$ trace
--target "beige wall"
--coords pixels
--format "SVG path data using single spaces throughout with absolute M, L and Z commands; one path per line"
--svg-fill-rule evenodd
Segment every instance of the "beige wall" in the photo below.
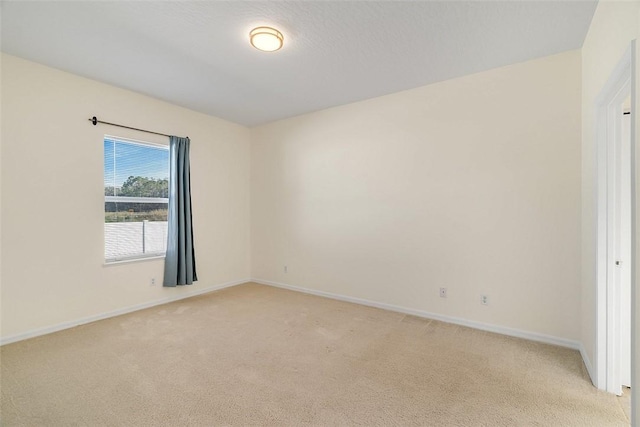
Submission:
M 0 311 L 2 307 L 2 291 L 1 293 L 2 285 L 2 243 L 2 208 L 2 175 L 1 171 L 2 167 L 2 121 L 1 119 L 2 115 L 2 91 L 3 93 L 1 82 L 0 85 Z M 2 78 L 2 67 L 3 57 L 0 53 L 0 83 Z M 2 325 L 2 317 L 0 313 L 0 335 L 1 337 Z
M 595 106 L 596 98 L 604 87 L 609 77 L 629 46 L 631 41 L 640 35 L 640 2 L 622 2 L 600 1 L 597 8 L 582 50 L 582 323 L 581 339 L 591 363 L 594 362 L 596 339 L 596 235 L 595 140 Z
M 251 203 L 252 275 L 256 278 L 574 340 L 580 337 L 580 52 L 573 51 L 294 118 L 252 129 L 251 164 Z M 448 287 L 448 299 L 438 298 L 439 287 Z M 489 294 L 490 306 L 480 305 L 480 294 Z
M 32 330 L 199 290 L 217 285 L 250 277 L 249 250 L 249 131 L 244 127 L 147 97 L 6 55 L 2 55 L 2 158 L 1 171 L 2 193 L 2 241 L 1 336 L 5 338 Z M 103 137 L 105 133 L 132 138 L 158 141 L 150 135 L 107 126 L 93 126 L 86 120 L 93 115 L 106 120 L 179 135 L 187 135 L 192 139 L 191 164 L 195 241 L 199 281 L 190 287 L 172 288 L 150 287 L 150 277 L 162 278 L 163 260 L 158 260 L 107 266 L 103 266 Z

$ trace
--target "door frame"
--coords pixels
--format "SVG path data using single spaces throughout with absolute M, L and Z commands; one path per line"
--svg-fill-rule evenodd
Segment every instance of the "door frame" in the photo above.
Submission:
M 620 359 L 620 338 L 619 315 L 621 303 L 620 298 L 620 290 L 614 286 L 614 265 L 609 255 L 613 249 L 613 240 L 609 234 L 609 230 L 613 230 L 613 216 L 609 214 L 609 195 L 613 189 L 615 153 L 621 142 L 622 101 L 630 94 L 632 99 L 630 144 L 631 200 L 631 255 L 629 259 L 631 279 L 631 362 L 632 384 L 635 384 L 635 320 L 636 252 L 635 217 L 636 213 L 635 158 L 635 90 L 634 86 L 635 39 L 625 52 L 596 101 L 596 187 L 597 191 L 596 280 L 596 343 L 594 363 L 595 373 L 594 384 L 600 389 L 617 394 L 621 393 L 620 371 L 615 361 Z M 609 125 L 617 122 L 618 126 Z

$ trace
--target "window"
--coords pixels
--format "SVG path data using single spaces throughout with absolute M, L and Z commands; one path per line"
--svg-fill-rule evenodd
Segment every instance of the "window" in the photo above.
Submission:
M 129 140 L 108 136 L 104 137 L 104 173 L 105 217 L 104 231 L 105 235 L 105 260 L 109 262 L 157 256 L 163 256 L 166 252 L 167 234 L 169 162 L 169 146 Z

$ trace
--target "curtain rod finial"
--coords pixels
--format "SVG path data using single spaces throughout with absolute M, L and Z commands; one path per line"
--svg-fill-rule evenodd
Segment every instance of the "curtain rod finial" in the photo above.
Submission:
M 93 124 L 94 126 L 97 125 L 98 120 L 97 120 L 96 116 L 94 116 L 90 119 L 89 119 Z

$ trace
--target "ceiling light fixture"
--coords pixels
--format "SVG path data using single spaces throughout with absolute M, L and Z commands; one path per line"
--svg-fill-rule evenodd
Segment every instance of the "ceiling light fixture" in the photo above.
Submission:
M 264 26 L 266 27 L 257 27 L 250 31 L 250 42 L 252 46 L 261 51 L 270 52 L 279 50 L 283 45 L 283 34 L 274 28 Z

